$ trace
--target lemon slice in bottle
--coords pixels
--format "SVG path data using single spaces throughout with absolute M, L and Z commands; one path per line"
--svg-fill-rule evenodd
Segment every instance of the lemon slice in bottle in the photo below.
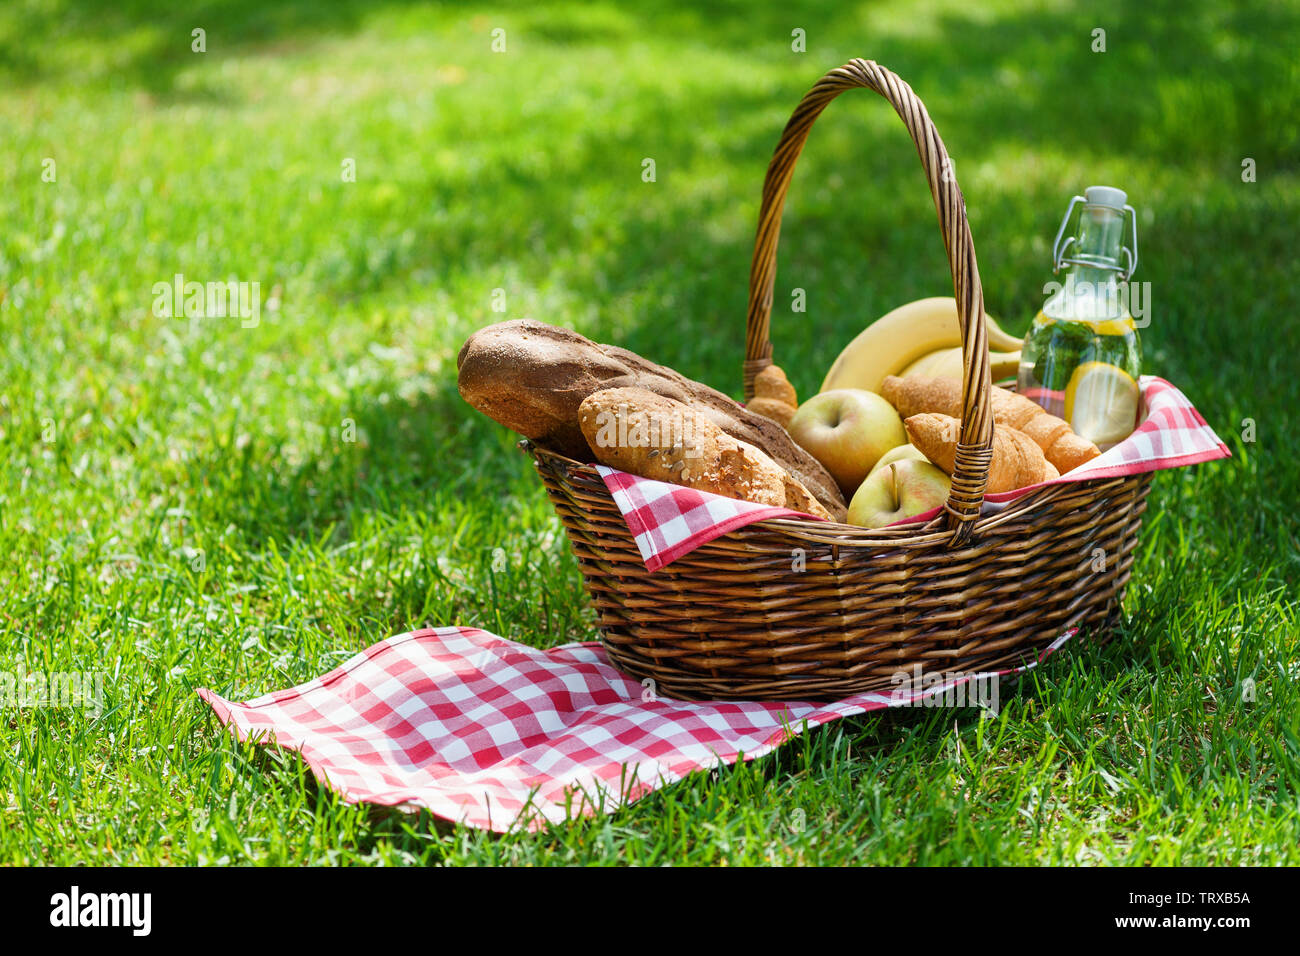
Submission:
M 1124 317 L 1124 318 L 1095 321 L 1091 320 L 1087 321 L 1092 330 L 1099 335 L 1109 335 L 1122 336 L 1134 332 L 1137 327 L 1132 317 Z
M 1096 443 L 1102 450 L 1123 440 L 1132 432 L 1136 424 L 1139 395 L 1138 383 L 1122 369 L 1107 363 L 1094 361 L 1078 365 L 1065 390 L 1064 417 L 1076 433 Z

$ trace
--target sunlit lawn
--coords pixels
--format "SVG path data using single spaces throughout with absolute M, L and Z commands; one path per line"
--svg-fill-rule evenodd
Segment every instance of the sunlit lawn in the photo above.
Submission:
M 629 4 L 208 3 L 192 14 L 144 0 L 113 5 L 54 0 L 0 8 L 0 652 L 0 670 L 104 672 L 106 712 L 7 707 L 0 716 L 0 862 L 76 862 L 1295 863 L 1300 835 L 1300 695 L 1297 691 L 1299 309 L 1294 252 L 1300 209 L 1300 16 L 1293 2 L 1236 14 L 1222 4 L 1150 3 L 1083 12 L 1064 4 L 1002 3 Z M 763 170 L 791 108 L 823 71 L 861 54 L 908 78 L 944 135 L 967 199 L 989 310 L 1019 333 L 1041 302 L 1052 236 L 1068 198 L 1096 181 L 1125 187 L 1141 215 L 1141 278 L 1152 283 L 1153 325 L 1143 334 L 1149 369 L 1181 386 L 1233 450 L 1233 459 L 1158 476 L 1121 629 L 1105 647 L 1075 646 L 1005 693 L 1000 716 L 934 710 L 840 722 L 753 764 L 693 778 L 610 817 L 502 839 L 345 804 L 314 786 L 295 758 L 231 744 L 193 692 L 199 685 L 241 699 L 312 678 L 380 638 L 422 625 L 473 624 L 539 647 L 595 637 L 575 564 L 531 466 L 510 435 L 462 403 L 454 388 L 455 351 L 475 327 L 518 315 L 569 325 L 738 394 L 748 265 Z M 951 290 L 932 204 L 901 122 L 866 93 L 837 100 L 814 131 L 789 196 L 772 323 L 777 358 L 806 396 L 853 333 L 895 304 Z M 175 277 L 260 283 L 261 321 L 156 317 L 152 287 Z M 790 312 L 791 289 L 806 289 L 807 313 Z M 807 52 L 791 52 L 793 29 L 805 30 Z

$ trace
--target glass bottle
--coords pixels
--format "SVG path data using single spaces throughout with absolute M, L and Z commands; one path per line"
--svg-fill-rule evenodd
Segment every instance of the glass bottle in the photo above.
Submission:
M 1050 296 L 1033 322 L 1023 344 L 1018 377 L 1018 391 L 1069 423 L 1075 432 L 1095 442 L 1103 451 L 1129 436 L 1138 416 L 1141 349 L 1137 328 L 1128 306 L 1127 283 L 1138 261 L 1135 213 L 1122 189 L 1094 185 L 1072 199 L 1054 243 L 1054 272 L 1068 266 L 1063 282 L 1049 284 Z M 1079 211 L 1077 228 L 1067 233 L 1077 207 Z M 1126 219 L 1129 226 L 1130 245 L 1123 244 Z

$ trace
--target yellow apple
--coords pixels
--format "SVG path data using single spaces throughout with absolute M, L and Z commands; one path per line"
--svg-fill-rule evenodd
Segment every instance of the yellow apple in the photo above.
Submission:
M 949 476 L 936 466 L 926 461 L 903 459 L 889 464 L 877 470 L 864 481 L 853 497 L 848 510 L 847 520 L 849 524 L 870 528 L 880 528 L 941 506 L 948 497 L 950 486 Z
M 911 444 L 903 444 L 889 451 L 878 460 L 871 473 L 896 461 L 909 460 L 928 461 L 925 455 Z
M 815 395 L 798 407 L 787 429 L 792 438 L 819 461 L 833 477 L 847 498 L 851 497 L 882 455 L 908 440 L 901 418 L 890 403 L 875 393 L 860 389 L 836 389 Z

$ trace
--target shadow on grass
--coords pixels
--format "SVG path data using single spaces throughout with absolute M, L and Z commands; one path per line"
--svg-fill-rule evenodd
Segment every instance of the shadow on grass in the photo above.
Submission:
M 1214 3 L 1105 5 L 1098 8 L 919 14 L 909 30 L 878 28 L 882 5 L 815 2 L 788 9 L 724 0 L 637 5 L 516 2 L 470 9 L 347 0 L 329 3 L 212 0 L 184 11 L 159 0 L 134 0 L 110 6 L 82 0 L 64 0 L 4 41 L 11 68 L 40 80 L 40 57 L 26 52 L 52 31 L 119 51 L 113 76 L 159 94 L 174 93 L 175 72 L 189 62 L 188 30 L 207 22 L 212 47 L 271 56 L 329 33 L 351 34 L 384 10 L 407 10 L 412 31 L 472 18 L 486 31 L 499 16 L 530 41 L 573 50 L 657 42 L 683 48 L 682 71 L 689 71 L 691 48 L 726 51 L 788 71 L 784 90 L 746 88 L 724 76 L 700 102 L 676 102 L 647 77 L 647 84 L 611 102 L 631 132 L 613 134 L 596 116 L 587 131 L 551 139 L 545 170 L 531 169 L 525 156 L 499 152 L 469 180 L 431 172 L 403 194 L 418 241 L 409 244 L 399 230 L 380 236 L 348 237 L 323 268 L 341 295 L 380 294 L 391 283 L 428 272 L 429 280 L 475 265 L 519 263 L 532 277 L 542 276 L 568 255 L 589 263 L 563 275 L 573 299 L 590 310 L 582 330 L 736 391 L 754 213 L 736 227 L 734 189 L 684 195 L 673 181 L 673 169 L 689 170 L 705 152 L 717 152 L 754 207 L 781 122 L 767 117 L 790 109 L 821 72 L 844 58 L 830 44 L 882 61 L 910 81 L 927 104 L 960 167 L 978 164 L 996 147 L 1021 148 L 1031 157 L 1045 146 L 1085 158 L 1103 172 L 1117 157 L 1136 157 L 1157 166 L 1231 174 L 1244 154 L 1273 170 L 1295 169 L 1300 155 L 1288 37 L 1300 37 L 1300 12 L 1282 5 L 1226 11 Z M 777 296 L 799 285 L 816 305 L 805 318 L 779 314 L 772 325 L 785 366 L 824 368 L 829 346 L 899 301 L 949 288 L 933 212 L 903 128 L 882 103 L 864 96 L 836 106 L 819 123 L 791 190 Z M 994 303 L 1011 301 L 1015 331 L 1042 276 L 1035 267 L 1031 286 L 1006 234 L 1050 233 L 1064 198 L 1083 184 L 1063 184 L 1049 195 L 1024 196 L 1023 188 L 974 190 L 962 175 L 978 224 L 976 242 Z M 630 216 L 593 221 L 601 190 L 634 188 L 649 139 L 665 173 Z M 469 152 L 502 136 L 498 126 L 459 129 L 457 150 Z M 802 56 L 789 49 L 791 25 L 807 29 L 811 46 Z M 1107 53 L 1093 53 L 1093 29 L 1107 30 Z M 573 313 L 533 317 L 574 325 Z M 1025 221 L 1026 197 L 1040 213 Z
M 377 290 L 424 267 L 444 273 L 468 262 L 515 263 L 539 277 L 567 256 L 582 256 L 588 265 L 564 272 L 567 290 L 592 316 L 536 315 L 621 344 L 734 392 L 737 385 L 754 212 L 736 226 L 734 189 L 685 195 L 673 179 L 673 170 L 689 171 L 712 146 L 755 209 L 764 171 L 781 126 L 770 120 L 776 93 L 721 83 L 710 100 L 680 103 L 650 85 L 616 102 L 635 134 L 613 134 L 600 123 L 550 143 L 546 170 L 531 170 L 523 157 L 501 156 L 470 183 L 429 176 L 409 189 L 411 208 L 443 210 L 439 222 L 417 223 L 418 242 L 382 259 L 391 266 L 377 275 L 361 260 L 342 278 Z M 1100 173 L 1134 157 L 1160 171 L 1234 179 L 1245 154 L 1278 171 L 1296 167 L 1299 155 L 1289 66 L 1277 46 L 1253 38 L 1300 34 L 1294 13 L 1280 8 L 1214 16 L 1210 4 L 1165 17 L 1158 4 L 1108 15 L 1110 52 L 1091 52 L 1092 14 L 1067 11 L 937 17 L 934 30 L 871 37 L 872 54 L 914 83 L 959 162 L 975 166 L 997 148 L 1021 149 L 1031 158 L 1045 148 L 1081 158 Z M 950 286 L 933 211 L 903 127 L 877 99 L 862 95 L 832 108 L 814 132 L 791 189 L 777 285 L 779 314 L 792 286 L 804 287 L 815 306 L 807 316 L 777 315 L 772 325 L 787 366 L 825 367 L 829 343 L 845 339 L 868 317 L 912 297 L 945 292 Z M 710 7 L 706 28 L 686 29 L 701 16 L 692 6 L 669 4 L 618 16 L 566 6 L 536 8 L 526 20 L 552 43 L 575 46 L 656 35 L 770 56 L 771 37 L 790 15 L 721 2 Z M 976 188 L 965 182 L 991 301 L 1009 307 L 1013 331 L 1027 322 L 1048 264 L 1044 261 L 1027 270 L 1018 241 L 1026 234 L 1049 237 L 1065 199 L 1084 185 L 1016 185 Z M 634 178 L 649 137 L 664 174 L 631 213 L 611 222 L 574 214 L 602 191 L 643 188 Z M 863 33 L 863 9 L 824 4 L 811 8 L 840 37 Z M 788 111 L 826 66 L 811 55 L 794 60 L 800 69 L 777 105 Z M 1187 208 L 1193 196 L 1134 197 L 1160 221 Z M 1206 236 L 1239 225 L 1238 210 L 1225 207 L 1203 227 Z M 471 150 L 500 131 L 464 129 L 461 149 Z M 515 215 L 488 214 L 478 197 Z
M 383 7 L 407 5 L 407 0 L 384 0 L 379 4 L 362 0 L 289 0 L 275 4 L 256 0 L 203 0 L 199 3 L 178 4 L 162 0 L 116 0 L 110 4 L 90 0 L 51 0 L 43 10 L 12 11 L 11 29 L 0 35 L 0 67 L 19 83 L 39 83 L 60 80 L 66 68 L 47 56 L 30 52 L 48 45 L 82 42 L 104 52 L 104 82 L 125 83 L 164 99 L 175 95 L 175 73 L 194 63 L 193 30 L 204 29 L 206 52 L 226 54 L 271 53 L 290 49 L 328 35 L 344 35 L 356 31 L 368 16 Z
M 505 491 L 511 455 L 523 457 L 490 431 L 498 427 L 480 416 L 468 416 L 453 379 L 443 381 L 411 402 L 384 400 L 378 390 L 353 396 L 322 418 L 332 423 L 323 444 L 303 462 L 290 465 L 284 449 L 272 440 L 257 438 L 233 453 L 227 444 L 189 462 L 186 485 L 213 491 L 201 499 L 199 521 L 205 526 L 237 529 L 249 545 L 319 538 L 321 531 L 334 524 L 336 542 L 349 540 L 348 518 L 353 509 L 372 509 L 392 514 L 429 508 L 438 493 L 452 497 L 468 490 L 488 496 Z M 447 468 L 447 461 L 459 463 L 457 468 Z

